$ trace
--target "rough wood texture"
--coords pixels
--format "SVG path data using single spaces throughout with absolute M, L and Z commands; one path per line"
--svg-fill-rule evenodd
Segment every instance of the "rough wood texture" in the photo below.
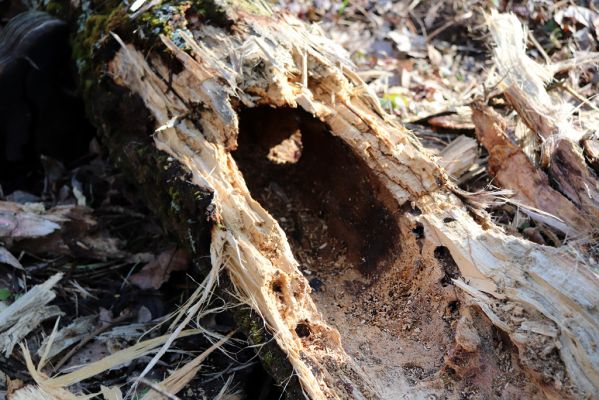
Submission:
M 599 172 L 599 140 L 595 139 L 589 139 L 584 141 L 584 152 L 586 156 L 588 161 L 594 168 L 596 172 Z
M 523 211 L 539 222 L 543 222 L 568 235 L 576 235 L 593 230 L 593 224 L 582 215 L 580 210 L 567 198 L 549 185 L 549 180 L 546 174 L 536 168 L 526 155 L 523 150 L 511 141 L 507 135 L 507 124 L 503 118 L 491 108 L 478 103 L 473 105 L 473 119 L 478 140 L 489 151 L 489 173 L 496 178 L 496 182 L 500 187 L 514 190 L 515 198 L 524 206 Z M 526 206 L 533 208 L 528 210 Z
M 525 124 L 529 127 L 533 135 L 538 135 L 542 141 L 540 164 L 545 168 L 559 190 L 578 208 L 581 216 L 589 222 L 582 226 L 583 230 L 594 232 L 599 220 L 599 179 L 592 169 L 587 167 L 579 142 L 583 135 L 571 121 L 569 109 L 551 97 L 543 85 L 559 70 L 559 66 L 544 66 L 538 64 L 526 55 L 526 45 L 524 30 L 515 16 L 506 14 L 501 16 L 494 13 L 488 20 L 491 32 L 495 42 L 495 61 L 500 74 L 505 78 L 500 84 L 504 91 L 505 97 Z
M 411 133 L 390 118 L 354 71 L 343 50 L 322 36 L 319 31 L 285 15 L 274 16 L 260 2 L 231 4 L 187 3 L 140 8 L 131 19 L 122 6 L 86 9 L 87 19 L 74 35 L 91 110 L 119 98 L 114 114 L 102 113 L 96 121 L 110 143 L 118 143 L 121 164 L 148 190 L 148 199 L 194 252 L 203 242 L 208 242 L 212 268 L 223 268 L 241 298 L 261 317 L 310 398 L 387 398 L 439 396 L 457 397 L 470 380 L 485 397 L 493 396 L 498 384 L 514 397 L 591 397 L 599 391 L 599 358 L 596 351 L 599 338 L 599 282 L 596 276 L 566 248 L 549 248 L 510 236 L 483 218 L 474 217 L 454 190 L 445 173 L 421 147 Z M 314 260 L 314 244 L 282 228 L 292 216 L 272 218 L 288 208 L 276 206 L 278 195 L 287 204 L 301 203 L 295 223 L 303 227 L 326 225 L 315 237 L 328 239 L 329 248 L 344 248 L 342 257 L 323 245 Z M 304 153 L 292 167 L 265 167 L 268 152 L 251 151 L 291 137 L 300 130 Z M 325 288 L 313 291 L 302 273 L 306 268 L 317 272 Z M 270 183 L 280 174 L 298 180 L 282 188 Z M 198 204 L 195 187 L 210 211 L 208 217 Z M 111 130 L 113 117 L 128 127 Z M 412 379 L 419 369 L 429 378 Z M 498 340 L 500 330 L 508 340 Z

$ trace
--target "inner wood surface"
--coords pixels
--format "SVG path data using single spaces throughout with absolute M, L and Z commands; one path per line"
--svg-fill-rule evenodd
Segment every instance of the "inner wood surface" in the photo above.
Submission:
M 482 316 L 475 312 L 469 322 L 477 326 L 483 347 L 475 354 L 463 354 L 453 348 L 454 329 L 460 305 L 450 280 L 456 277 L 457 267 L 444 247 L 426 248 L 422 226 L 413 221 L 419 211 L 398 206 L 372 173 L 341 140 L 331 135 L 326 126 L 303 111 L 291 109 L 274 109 L 265 107 L 240 112 L 239 149 L 233 154 L 252 194 L 277 220 L 285 232 L 302 271 L 312 286 L 312 297 L 327 322 L 339 330 L 345 350 L 363 369 L 384 398 L 400 398 L 407 393 L 416 398 L 453 393 L 457 399 L 467 392 L 495 396 L 505 392 L 508 398 L 526 393 L 530 397 L 535 397 L 537 390 L 528 384 L 519 369 L 514 349 Z M 275 162 L 269 158 L 273 148 L 282 153 L 290 138 L 301 136 L 301 144 L 295 143 L 286 149 L 294 153 L 287 162 Z M 296 326 L 296 334 L 308 343 L 315 328 L 306 321 Z

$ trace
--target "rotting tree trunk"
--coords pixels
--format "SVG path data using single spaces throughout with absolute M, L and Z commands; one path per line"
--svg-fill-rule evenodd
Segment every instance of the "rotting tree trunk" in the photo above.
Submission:
M 133 13 L 122 2 L 82 2 L 84 10 L 62 3 L 50 3 L 50 8 L 72 20 L 75 54 L 80 70 L 88 108 L 112 155 L 144 193 L 150 206 L 192 251 L 198 260 L 209 251 L 211 263 L 205 271 L 222 269 L 231 286 L 254 312 L 240 311 L 237 316 L 250 339 L 258 343 L 268 340 L 258 329 L 263 322 L 274 339 L 259 355 L 271 373 L 282 382 L 294 371 L 300 385 L 289 384 L 290 397 L 302 390 L 311 398 L 395 398 L 436 396 L 458 398 L 465 393 L 478 393 L 483 399 L 491 396 L 576 398 L 597 396 L 599 389 L 599 312 L 599 282 L 594 274 L 565 249 L 542 246 L 508 235 L 459 197 L 444 172 L 423 150 L 412 134 L 387 116 L 353 69 L 344 52 L 315 29 L 285 15 L 273 15 L 261 2 L 191 2 L 138 5 Z

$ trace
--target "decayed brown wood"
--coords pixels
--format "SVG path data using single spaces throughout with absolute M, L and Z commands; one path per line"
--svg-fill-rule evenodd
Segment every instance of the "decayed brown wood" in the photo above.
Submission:
M 547 115 L 539 113 L 536 108 L 531 106 L 530 101 L 517 87 L 511 87 L 506 93 L 506 98 L 533 132 L 537 133 L 545 139 L 544 152 L 542 160 L 551 176 L 557 183 L 561 192 L 565 194 L 572 202 L 582 209 L 585 214 L 596 224 L 599 219 L 599 180 L 594 172 L 587 167 L 581 148 L 568 134 L 576 135 L 574 128 L 569 126 L 572 132 L 566 132 L 568 127 L 558 127 Z
M 456 398 L 468 380 L 475 380 L 481 393 L 491 396 L 498 378 L 514 397 L 589 397 L 599 391 L 599 314 L 599 280 L 568 248 L 548 248 L 506 234 L 498 227 L 474 218 L 455 192 L 444 170 L 423 150 L 413 135 L 387 115 L 356 73 L 344 52 L 316 30 L 285 14 L 274 16 L 259 3 L 226 4 L 220 23 L 194 18 L 189 9 L 182 29 L 166 31 L 149 50 L 122 34 L 104 38 L 113 50 L 102 54 L 105 68 L 96 69 L 93 94 L 88 100 L 93 108 L 119 90 L 151 116 L 145 127 L 135 128 L 150 135 L 154 150 L 169 157 L 167 162 L 154 155 L 140 158 L 164 168 L 172 164 L 184 172 L 186 185 L 211 193 L 210 218 L 218 223 L 211 227 L 210 243 L 211 273 L 214 277 L 221 269 L 229 276 L 240 298 L 261 317 L 298 377 L 304 392 L 311 398 L 389 398 L 439 396 Z M 299 180 L 283 188 L 269 183 L 277 174 L 264 167 L 269 152 L 248 154 L 254 165 L 231 152 L 270 142 L 269 137 L 295 140 L 300 129 L 303 153 L 288 171 Z M 175 213 L 162 214 L 181 233 L 189 229 L 189 235 L 180 235 L 192 249 L 197 245 L 196 227 L 207 219 L 205 214 L 178 220 Z M 299 225 L 326 226 L 313 237 L 331 240 L 317 246 L 280 228 L 293 217 Z M 98 121 L 107 138 L 132 147 L 142 135 L 111 138 L 110 121 Z M 308 268 L 324 281 L 324 289 L 313 292 L 304 274 Z M 161 193 L 173 185 L 144 174 L 145 185 Z M 277 221 L 273 216 L 289 207 L 275 208 L 277 195 L 297 211 Z M 516 155 L 496 126 L 488 138 Z M 497 331 L 503 331 L 509 340 L 499 355 L 495 352 Z M 421 368 L 430 378 L 410 381 L 409 368 Z M 568 223 L 584 224 L 572 210 L 561 217 Z M 344 242 L 343 258 L 326 248 Z M 313 205 L 326 198 L 328 217 Z M 504 357 L 517 359 L 507 371 L 500 364 Z M 194 203 L 186 190 L 182 204 Z M 126 105 L 111 115 L 127 115 Z M 445 378 L 449 367 L 459 378 Z M 509 378 L 525 376 L 518 385 Z M 260 187 L 275 194 L 261 196 Z M 128 163 L 130 170 L 147 167 Z M 242 164 L 255 167 L 240 172 Z M 314 261 L 312 255 L 317 249 L 322 251 Z M 321 149 L 321 157 L 309 156 Z M 273 362 L 262 354 L 263 363 Z M 251 141 L 243 138 L 254 131 Z
M 541 157 L 540 162 L 560 191 L 581 210 L 581 214 L 595 227 L 599 222 L 599 179 L 595 173 L 587 167 L 579 142 L 582 135 L 569 120 L 568 110 L 553 99 L 545 90 L 544 84 L 559 70 L 559 66 L 540 66 L 525 54 L 524 31 L 516 18 L 510 15 L 496 16 L 488 18 L 490 29 L 495 41 L 495 61 L 505 79 L 500 84 L 504 89 L 504 96 L 522 120 L 530 129 L 533 135 L 538 135 L 542 140 Z M 511 32 L 507 36 L 504 32 Z
M 595 169 L 595 171 L 599 172 L 599 140 L 595 139 L 588 139 L 584 141 L 584 152 L 589 162 Z
M 575 205 L 559 192 L 550 186 L 548 178 L 545 173 L 537 169 L 519 146 L 513 143 L 506 134 L 507 124 L 503 118 L 491 108 L 479 103 L 473 105 L 473 119 L 476 129 L 477 138 L 489 153 L 488 165 L 490 174 L 495 177 L 497 185 L 514 191 L 514 198 L 526 206 L 533 207 L 536 211 L 532 210 L 528 211 L 532 217 L 538 221 L 546 223 L 571 236 L 591 231 L 594 227 L 593 222 L 588 220 Z M 558 217 L 558 221 L 551 216 Z M 549 216 L 541 212 L 549 213 Z M 526 207 L 523 212 L 527 212 Z

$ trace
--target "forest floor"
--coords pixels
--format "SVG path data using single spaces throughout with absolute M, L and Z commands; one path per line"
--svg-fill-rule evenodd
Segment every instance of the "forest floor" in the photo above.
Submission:
M 80 366 L 100 363 L 111 353 L 124 357 L 101 373 L 74 380 L 74 391 L 97 393 L 104 387 L 118 387 L 127 394 L 132 381 L 149 363 L 151 351 L 133 359 L 126 351 L 138 342 L 164 335 L 171 322 L 170 317 L 188 300 L 202 278 L 187 254 L 143 205 L 143 200 L 119 170 L 115 169 L 85 118 L 84 106 L 77 96 L 75 78 L 65 73 L 60 82 L 46 82 L 48 93 L 23 107 L 31 121 L 21 125 L 16 115 L 0 115 L 0 122 L 14 128 L 3 130 L 5 145 L 32 136 L 24 153 L 4 155 L 0 179 L 0 398 L 34 381 L 24 353 L 31 355 L 35 365 L 42 362 L 46 374 L 77 372 Z M 489 172 L 488 153 L 477 139 L 471 104 L 480 99 L 486 100 L 505 120 L 513 140 L 522 143 L 532 161 L 542 159 L 540 144 L 532 140 L 516 111 L 495 91 L 501 79 L 486 16 L 491 8 L 515 15 L 528 29 L 526 55 L 541 65 L 562 65 L 545 85 L 586 143 L 585 156 L 590 169 L 599 167 L 599 116 L 597 39 L 599 32 L 599 1 L 421 0 L 379 1 L 291 1 L 281 1 L 276 7 L 311 23 L 348 51 L 361 78 L 380 99 L 381 106 L 410 129 L 450 172 L 455 184 L 467 192 L 495 189 L 494 178 Z M 225 334 L 235 328 L 233 320 L 216 298 L 211 309 L 189 324 L 190 336 L 178 339 L 168 353 L 161 358 L 130 398 L 142 398 L 146 392 L 161 390 L 154 384 L 206 351 L 200 372 L 173 398 L 278 399 L 285 389 L 274 384 L 241 334 L 215 351 L 210 348 L 218 334 Z M 339 244 L 326 239 L 318 218 L 285 206 L 287 193 L 275 182 L 262 182 L 248 172 L 249 183 L 268 189 L 269 197 L 261 200 L 282 214 L 281 224 L 291 238 L 298 230 L 296 218 L 305 219 L 310 231 L 294 240 L 310 242 L 304 248 L 314 247 L 314 252 L 298 254 L 299 259 L 314 257 L 335 252 Z M 556 246 L 573 239 L 554 226 L 537 222 L 513 202 L 493 202 L 488 208 L 494 220 L 511 233 L 542 244 Z M 27 6 L 16 1 L 0 3 L 0 27 Z M 599 250 L 594 238 L 575 238 L 584 241 L 588 263 L 595 266 Z M 41 124 L 58 133 L 49 143 L 30 132 Z M 315 292 L 325 283 L 316 270 L 304 272 Z M 0 67 L 0 89 L 12 78 Z M 0 42 L 0 66 L 10 56 Z M 464 392 L 462 398 L 477 398 L 477 394 Z M 56 111 L 69 103 L 69 113 Z M 60 99 L 59 104 L 46 104 L 49 99 Z M 68 134 L 77 135 L 77 140 L 68 139 Z

